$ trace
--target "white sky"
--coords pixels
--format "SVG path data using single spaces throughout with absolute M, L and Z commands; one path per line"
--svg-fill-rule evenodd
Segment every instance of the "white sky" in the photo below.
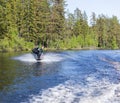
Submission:
M 120 21 L 120 0 L 65 0 L 67 5 L 66 10 L 69 10 L 70 13 L 73 13 L 76 8 L 78 8 L 83 12 L 84 10 L 87 14 L 88 18 L 91 16 L 92 12 L 95 12 L 96 15 L 103 14 L 107 16 L 112 17 L 112 15 L 117 16 Z

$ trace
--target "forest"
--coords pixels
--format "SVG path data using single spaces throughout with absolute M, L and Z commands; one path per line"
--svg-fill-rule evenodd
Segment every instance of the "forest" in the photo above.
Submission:
M 103 49 L 119 49 L 120 47 L 120 24 L 118 18 L 115 16 L 109 17 L 103 14 L 98 15 L 97 17 L 94 11 L 91 15 L 89 23 L 88 22 L 88 17 L 85 11 L 81 11 L 80 9 L 76 8 L 73 13 L 68 13 L 70 12 L 65 11 L 65 9 L 67 5 L 65 0 L 0 0 L 0 52 L 15 51 L 28 51 L 32 49 L 35 45 L 39 44 L 44 45 L 45 48 L 50 49 L 58 50 L 73 49 L 82 49 L 86 48 Z

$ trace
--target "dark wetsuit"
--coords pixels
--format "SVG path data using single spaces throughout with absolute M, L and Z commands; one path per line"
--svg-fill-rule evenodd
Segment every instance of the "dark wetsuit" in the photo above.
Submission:
M 40 59 L 41 55 L 42 55 L 43 51 L 40 47 L 40 50 L 39 48 L 35 48 L 31 51 L 35 54 L 36 54 L 38 59 Z

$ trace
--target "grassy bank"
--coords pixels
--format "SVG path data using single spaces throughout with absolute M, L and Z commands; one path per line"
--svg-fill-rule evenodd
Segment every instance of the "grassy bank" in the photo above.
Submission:
M 32 47 L 33 49 L 34 45 L 32 42 L 27 42 L 22 38 L 14 37 L 10 38 L 6 37 L 4 39 L 0 39 L 0 52 L 12 52 L 25 51 L 30 51 Z

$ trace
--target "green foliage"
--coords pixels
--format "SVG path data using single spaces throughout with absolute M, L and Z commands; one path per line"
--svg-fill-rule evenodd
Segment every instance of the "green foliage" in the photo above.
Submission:
M 112 44 L 111 43 L 112 49 L 118 49 L 117 42 L 116 43 L 116 39 L 117 38 L 113 37 Z
M 27 42 L 22 38 L 18 37 L 15 32 L 10 35 L 12 36 L 6 37 L 5 38 L 0 40 L 0 51 L 5 51 L 3 52 L 12 51 L 23 51 L 30 50 L 30 49 L 34 47 L 32 46 L 34 46 L 32 42 Z
M 73 14 L 69 12 L 67 18 L 65 18 L 65 1 L 63 0 L 7 0 L 3 0 L 1 1 L 0 2 L 0 51 L 17 51 L 30 50 L 32 49 L 34 45 L 38 44 L 38 42 L 48 48 L 57 49 L 70 49 L 91 47 L 95 47 L 111 49 L 116 49 L 120 48 L 120 26 L 119 21 L 115 15 L 111 18 L 107 17 L 103 14 L 98 16 L 98 18 L 96 18 L 96 14 L 92 12 L 92 16 L 90 21 L 92 25 L 88 25 L 87 15 L 85 11 L 83 12 L 77 8 L 76 9 Z

